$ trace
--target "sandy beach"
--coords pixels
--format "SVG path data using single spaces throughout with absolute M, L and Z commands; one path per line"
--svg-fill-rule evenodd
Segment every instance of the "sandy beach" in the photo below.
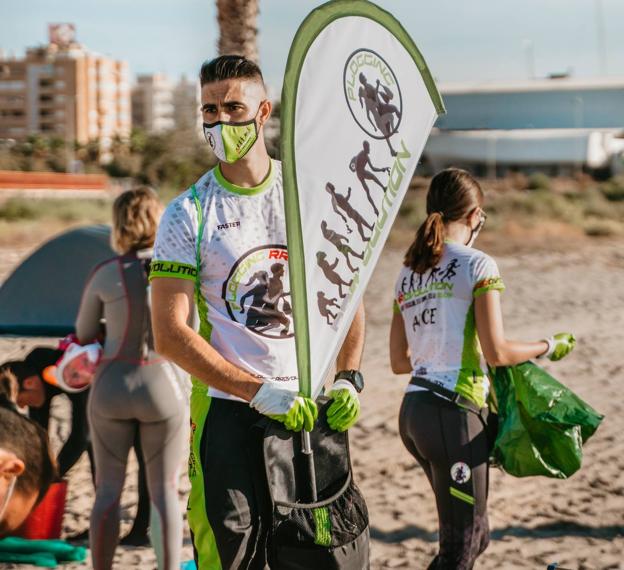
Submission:
M 568 359 L 544 366 L 606 417 L 596 435 L 587 443 L 582 469 L 567 481 L 540 478 L 516 479 L 492 468 L 489 507 L 492 536 L 490 546 L 477 563 L 476 569 L 545 569 L 548 563 L 558 562 L 563 568 L 585 570 L 624 568 L 624 437 L 622 382 L 624 375 L 624 351 L 621 344 L 624 325 L 624 250 L 622 242 L 581 240 L 566 247 L 512 253 L 510 245 L 493 249 L 508 290 L 502 296 L 507 338 L 534 340 L 556 332 L 572 330 L 579 341 L 576 349 Z M 398 434 L 397 415 L 407 378 L 391 374 L 387 351 L 393 286 L 404 251 L 396 247 L 396 240 L 384 252 L 366 294 L 367 334 L 363 371 L 367 384 L 362 399 L 362 417 L 351 433 L 352 458 L 357 481 L 366 498 L 370 512 L 372 568 L 425 568 L 437 548 L 437 522 L 433 496 L 423 473 L 403 447 Z M 86 529 L 94 495 L 85 455 L 70 473 L 69 495 L 63 531 L 66 536 Z M 155 559 L 151 548 L 118 548 L 116 569 L 155 569 Z M 129 529 L 136 502 L 136 462 L 131 461 L 123 498 L 122 533 Z M 0 248 L 0 282 L 32 247 Z M 0 360 L 20 357 L 38 341 L 1 338 Z M 55 406 L 51 434 L 56 447 L 66 435 L 68 424 L 63 400 Z M 192 557 L 189 534 L 185 529 L 184 560 Z M 180 503 L 183 510 L 189 481 L 184 476 L 181 487 Z M 92 567 L 87 564 L 63 566 L 68 569 Z

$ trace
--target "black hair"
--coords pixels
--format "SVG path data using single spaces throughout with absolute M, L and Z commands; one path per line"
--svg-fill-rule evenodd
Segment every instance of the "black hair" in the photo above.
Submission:
M 8 361 L 0 365 L 0 375 L 10 374 L 13 375 L 18 384 L 20 389 L 21 389 L 24 379 L 30 376 L 38 376 L 38 370 L 29 363 L 24 360 L 17 360 L 15 361 Z
M 223 55 L 203 63 L 199 74 L 200 84 L 202 87 L 206 84 L 231 79 L 247 79 L 259 81 L 264 84 L 262 73 L 257 64 L 241 55 Z

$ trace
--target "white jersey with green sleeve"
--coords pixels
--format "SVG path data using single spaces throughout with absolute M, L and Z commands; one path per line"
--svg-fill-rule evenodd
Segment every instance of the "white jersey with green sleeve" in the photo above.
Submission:
M 395 291 L 394 311 L 402 315 L 411 357 L 412 375 L 426 379 L 447 389 L 458 393 L 482 407 L 485 403 L 489 389 L 487 366 L 483 357 L 475 326 L 474 301 L 476 297 L 492 290 L 504 291 L 504 287 L 497 265 L 493 259 L 479 250 L 453 242 L 446 242 L 439 264 L 422 274 L 416 273 L 407 267 L 403 267 L 396 282 Z M 406 391 L 415 391 L 424 389 L 410 384 Z
M 169 277 L 193 280 L 196 284 L 196 300 L 200 317 L 200 333 L 226 360 L 265 381 L 275 382 L 292 391 L 298 391 L 297 367 L 290 295 L 281 167 L 280 162 L 272 161 L 269 175 L 260 186 L 253 188 L 238 187 L 225 180 L 218 166 L 201 177 L 195 185 L 176 198 L 167 206 L 158 229 L 149 278 Z M 231 395 L 210 387 L 208 394 L 217 398 L 237 399 Z

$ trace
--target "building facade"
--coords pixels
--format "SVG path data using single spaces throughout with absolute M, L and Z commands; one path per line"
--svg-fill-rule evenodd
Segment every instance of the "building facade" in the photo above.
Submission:
M 115 136 L 128 136 L 131 129 L 129 69 L 127 63 L 89 52 L 74 40 L 72 26 L 66 25 L 62 34 L 57 33 L 59 25 L 51 25 L 50 30 L 50 42 L 44 46 L 28 49 L 24 58 L 0 58 L 0 139 L 25 140 L 29 135 L 40 134 L 85 143 L 91 140 L 99 140 L 103 148 L 107 148 Z
M 174 118 L 173 87 L 166 75 L 162 74 L 137 75 L 137 81 L 132 90 L 132 122 L 134 127 L 139 127 L 150 133 L 156 133 L 165 132 L 174 128 Z
M 581 79 L 565 77 L 524 82 L 442 85 L 440 89 L 447 112 L 438 119 L 423 153 L 423 160 L 431 173 L 447 166 L 459 166 L 470 169 L 482 176 L 500 176 L 510 170 L 541 171 L 553 175 L 585 170 L 603 176 L 624 171 L 624 77 Z
M 184 77 L 175 85 L 163 74 L 147 74 L 137 76 L 137 81 L 132 90 L 132 116 L 133 126 L 141 128 L 150 133 L 160 133 L 169 131 L 174 129 L 194 131 L 201 134 L 201 118 L 199 110 L 199 87 L 197 81 L 190 82 Z

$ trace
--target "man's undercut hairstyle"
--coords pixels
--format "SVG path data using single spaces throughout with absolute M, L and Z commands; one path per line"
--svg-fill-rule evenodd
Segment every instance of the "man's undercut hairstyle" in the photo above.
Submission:
M 264 82 L 261 70 L 257 64 L 241 55 L 224 55 L 205 62 L 202 66 L 200 72 L 200 84 L 202 87 L 207 84 L 232 79 L 244 79 L 257 81 L 264 85 Z
M 52 457 L 47 434 L 43 428 L 17 411 L 12 402 L 8 401 L 4 397 L 0 397 L 0 447 L 14 453 L 25 465 L 25 471 L 17 478 L 16 490 L 24 494 L 37 493 L 37 503 L 43 498 L 50 485 L 57 478 L 57 471 L 56 464 Z

